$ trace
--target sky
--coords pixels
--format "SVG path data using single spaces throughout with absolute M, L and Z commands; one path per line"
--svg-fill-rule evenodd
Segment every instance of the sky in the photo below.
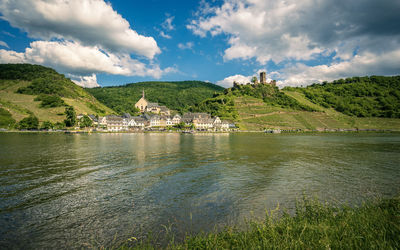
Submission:
M 226 87 L 231 87 L 234 80 L 245 84 L 262 71 L 267 72 L 267 78 L 278 80 L 278 86 L 304 86 L 314 83 L 355 76 L 378 75 L 400 75 L 400 4 L 399 0 L 229 0 L 111 0 L 0 0 L 0 63 L 32 63 L 51 67 L 64 74 L 79 85 L 87 87 L 111 86 L 143 81 L 170 81 L 193 80 L 207 81 Z

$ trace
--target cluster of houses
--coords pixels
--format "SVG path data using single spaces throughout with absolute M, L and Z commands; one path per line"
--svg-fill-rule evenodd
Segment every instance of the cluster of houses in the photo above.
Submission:
M 132 116 L 129 114 L 124 114 L 123 116 L 111 115 L 97 118 L 91 115 L 91 118 L 98 129 L 112 132 L 127 131 L 152 130 L 163 130 L 169 127 L 173 127 L 179 124 L 201 131 L 227 131 L 235 129 L 235 124 L 231 122 L 222 120 L 218 117 L 212 117 L 208 114 L 204 113 L 187 113 L 182 116 L 177 114 L 173 116 L 166 116 L 162 115 L 145 113 L 139 116 Z
M 112 132 L 127 131 L 150 130 L 164 130 L 168 128 L 180 125 L 201 131 L 226 131 L 233 130 L 236 128 L 233 122 L 222 120 L 218 117 L 213 117 L 206 113 L 186 113 L 181 116 L 178 114 L 171 116 L 171 112 L 167 107 L 158 105 L 158 103 L 151 103 L 146 100 L 143 91 L 142 98 L 134 105 L 143 113 L 139 116 L 132 116 L 129 114 L 124 114 L 123 116 L 111 115 L 101 117 L 97 117 L 93 115 L 89 115 L 89 118 L 93 121 L 93 125 L 99 129 L 97 130 L 103 130 Z M 79 120 L 82 115 L 77 116 L 78 120 Z

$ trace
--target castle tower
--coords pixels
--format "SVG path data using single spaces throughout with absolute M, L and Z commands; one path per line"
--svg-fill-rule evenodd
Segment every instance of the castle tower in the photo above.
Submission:
M 260 83 L 262 84 L 266 84 L 266 72 L 261 72 L 260 75 Z

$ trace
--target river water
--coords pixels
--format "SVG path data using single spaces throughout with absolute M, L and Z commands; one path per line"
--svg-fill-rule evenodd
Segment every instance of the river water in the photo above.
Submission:
M 178 134 L 174 133 L 106 134 L 85 134 L 67 135 L 63 134 L 1 133 L 0 138 L 0 248 L 74 248 L 108 246 L 115 245 L 133 236 L 139 238 L 151 231 L 158 232 L 170 228 L 178 235 L 214 230 L 229 225 L 240 225 L 247 218 L 263 218 L 266 209 L 272 209 L 279 205 L 290 211 L 295 206 L 295 201 L 305 195 L 336 203 L 359 204 L 365 199 L 398 195 L 400 190 L 400 134 L 345 133 L 341 134 L 283 134 L 277 135 L 256 133 L 228 134 Z

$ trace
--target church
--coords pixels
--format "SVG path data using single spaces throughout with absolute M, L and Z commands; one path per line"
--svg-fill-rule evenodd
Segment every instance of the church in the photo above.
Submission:
M 162 115 L 169 116 L 170 114 L 170 110 L 165 106 L 161 106 L 157 103 L 153 103 L 146 100 L 144 91 L 143 89 L 142 96 L 139 100 L 135 105 L 135 107 L 139 109 L 141 113 L 149 112 Z

